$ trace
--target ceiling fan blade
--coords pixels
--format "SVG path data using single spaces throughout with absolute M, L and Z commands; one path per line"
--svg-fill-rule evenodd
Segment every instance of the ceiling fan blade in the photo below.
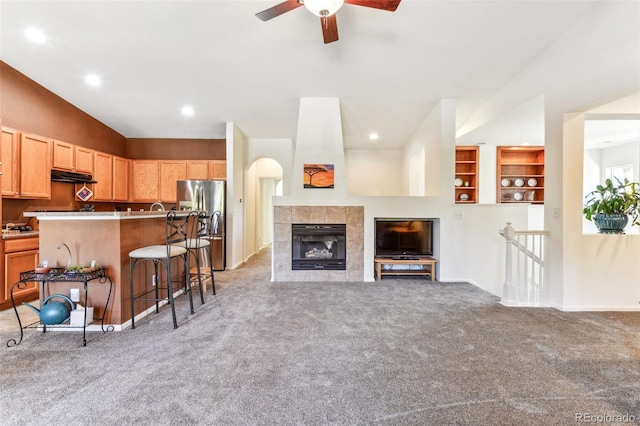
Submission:
M 299 7 L 303 6 L 303 3 L 298 0 L 287 0 L 279 4 L 256 14 L 256 16 L 263 21 L 267 21 Z
M 329 16 L 320 18 L 322 29 L 324 41 L 325 45 L 326 44 L 337 41 L 338 39 L 338 32 L 337 25 L 336 14 L 334 14 Z
M 367 7 L 389 11 L 395 11 L 397 8 L 401 0 L 345 0 L 345 4 L 346 3 L 354 5 Z

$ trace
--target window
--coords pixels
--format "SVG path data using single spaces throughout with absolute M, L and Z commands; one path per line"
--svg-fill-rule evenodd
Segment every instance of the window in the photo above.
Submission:
M 628 164 L 626 165 L 622 165 L 607 167 L 605 169 L 605 179 L 611 179 L 614 183 L 617 182 L 616 179 L 623 183 L 626 179 L 630 182 L 634 181 L 633 164 Z

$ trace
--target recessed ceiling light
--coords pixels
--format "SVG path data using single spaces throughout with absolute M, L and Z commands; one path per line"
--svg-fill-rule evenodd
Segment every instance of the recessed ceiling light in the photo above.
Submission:
M 25 36 L 30 40 L 35 43 L 42 44 L 46 42 L 46 37 L 43 31 L 39 29 L 35 28 L 27 28 L 25 31 Z
M 184 116 L 193 116 L 195 112 L 192 106 L 185 106 L 183 107 L 182 107 L 181 111 Z
M 374 132 L 370 134 L 369 137 L 370 140 L 377 140 L 379 137 L 380 136 L 376 133 Z
M 101 85 L 102 83 L 102 81 L 100 77 L 94 74 L 90 74 L 85 77 L 85 82 L 90 85 L 96 87 Z

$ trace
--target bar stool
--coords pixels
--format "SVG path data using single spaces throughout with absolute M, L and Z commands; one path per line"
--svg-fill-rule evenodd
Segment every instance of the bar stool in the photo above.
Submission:
M 215 285 L 213 269 L 213 258 L 212 254 L 213 248 L 211 241 L 209 238 L 210 218 L 205 211 L 196 212 L 197 216 L 197 227 L 194 238 L 190 238 L 177 244 L 188 249 L 189 255 L 194 257 L 196 266 L 190 269 L 190 279 L 193 280 L 197 279 L 200 291 L 201 301 L 204 305 L 204 298 L 203 281 L 210 278 L 213 292 L 215 296 Z M 206 265 L 201 265 L 201 256 L 203 250 L 205 253 Z
M 130 263 L 130 277 L 131 313 L 132 329 L 135 329 L 135 316 L 134 301 L 139 300 L 155 300 L 156 312 L 159 312 L 159 302 L 165 300 L 171 305 L 174 329 L 178 327 L 176 316 L 174 298 L 174 292 L 172 280 L 172 259 L 182 258 L 185 266 L 185 291 L 188 293 L 192 315 L 194 312 L 193 301 L 190 282 L 188 284 L 189 259 L 188 250 L 182 245 L 195 229 L 193 229 L 193 214 L 178 214 L 174 211 L 170 211 L 166 216 L 165 235 L 165 244 L 147 246 L 136 249 L 129 253 Z M 134 271 L 140 265 L 149 261 L 153 263 L 155 280 L 154 289 L 146 291 L 138 295 L 134 295 Z M 167 289 L 167 297 L 161 297 L 160 292 L 160 282 L 158 275 L 159 264 L 163 264 L 166 272 Z M 146 296 L 155 291 L 154 298 Z

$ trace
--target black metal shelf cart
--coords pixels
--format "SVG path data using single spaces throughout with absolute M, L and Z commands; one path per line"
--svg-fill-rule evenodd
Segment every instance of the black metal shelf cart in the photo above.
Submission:
M 43 332 L 46 332 L 48 328 L 63 328 L 74 329 L 82 328 L 83 332 L 83 346 L 86 346 L 86 327 L 99 321 L 103 332 L 114 331 L 113 326 L 108 326 L 105 330 L 104 321 L 111 296 L 113 284 L 111 279 L 104 274 L 104 269 L 100 268 L 86 272 L 73 272 L 69 271 L 65 268 L 53 268 L 45 273 L 40 273 L 33 270 L 20 273 L 20 281 L 13 284 L 10 291 L 11 301 L 20 329 L 20 336 L 19 340 L 13 339 L 8 340 L 6 344 L 8 348 L 22 343 L 25 328 L 42 328 Z M 92 321 L 87 324 L 87 311 L 85 308 L 84 320 L 82 326 L 73 326 L 69 324 L 49 325 L 42 324 L 40 320 L 23 326 L 14 298 L 14 289 L 24 289 L 29 282 L 36 282 L 40 283 L 40 294 L 44 296 L 49 282 L 76 282 L 83 283 L 84 297 L 85 304 L 88 300 L 88 288 L 90 283 L 94 282 L 101 285 L 108 285 L 109 289 L 103 312 L 101 317 Z

